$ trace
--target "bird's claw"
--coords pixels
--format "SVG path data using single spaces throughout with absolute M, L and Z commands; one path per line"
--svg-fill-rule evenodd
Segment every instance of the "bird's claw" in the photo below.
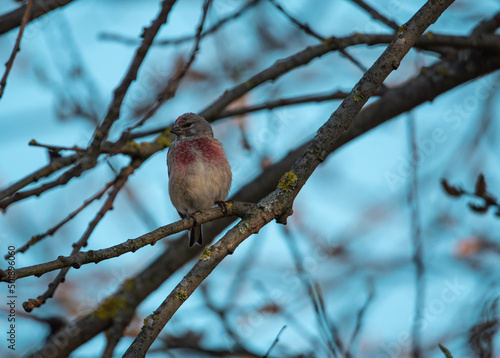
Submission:
M 227 215 L 228 213 L 228 208 L 229 208 L 228 204 L 224 201 L 217 201 L 215 202 L 223 211 L 224 215 Z

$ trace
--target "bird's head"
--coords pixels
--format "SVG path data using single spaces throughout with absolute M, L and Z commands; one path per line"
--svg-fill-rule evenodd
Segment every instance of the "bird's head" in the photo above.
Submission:
M 209 123 L 203 118 L 199 116 L 194 113 L 186 113 L 178 117 L 170 131 L 171 133 L 175 134 L 178 139 L 183 139 L 188 138 L 192 139 L 201 137 L 208 136 L 213 138 L 213 132 L 211 127 Z

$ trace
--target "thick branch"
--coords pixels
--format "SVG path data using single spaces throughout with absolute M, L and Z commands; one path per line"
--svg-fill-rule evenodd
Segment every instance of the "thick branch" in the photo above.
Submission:
M 25 4 L 14 10 L 0 16 L 0 35 L 9 31 L 21 25 L 22 20 L 23 16 L 26 11 L 27 5 Z M 29 21 L 37 18 L 51 11 L 64 6 L 72 2 L 74 0 L 35 0 L 32 6 L 31 15 L 30 13 Z
M 389 90 L 377 101 L 364 108 L 356 117 L 348 129 L 335 143 L 335 148 L 338 148 L 384 122 L 442 94 L 452 88 L 500 68 L 500 57 L 486 54 L 479 51 L 464 51 L 423 70 L 416 78 L 410 80 L 404 85 Z M 78 319 L 72 324 L 80 334 L 70 337 L 62 332 L 54 336 L 54 340 L 67 342 L 56 357 L 66 357 L 74 349 L 114 324 L 118 316 L 121 321 L 131 318 L 137 306 L 175 272 L 187 262 L 199 254 L 199 250 L 186 248 L 186 237 L 170 242 L 168 248 L 146 268 L 136 276 L 124 282 L 124 285 L 106 299 L 104 303 L 95 311 Z M 272 191 L 283 173 L 291 166 L 311 143 L 306 143 L 288 154 L 285 158 L 269 167 L 259 176 L 239 191 L 233 198 L 234 200 L 249 201 L 258 200 Z M 231 223 L 233 219 L 220 219 L 204 225 L 206 238 L 215 236 Z M 113 316 L 96 315 L 96 312 L 103 312 L 106 302 L 126 302 L 127 304 L 118 309 Z M 41 348 L 40 352 L 51 345 L 49 341 L 46 346 Z
M 427 101 L 431 101 L 441 94 L 468 81 L 500 68 L 500 57 L 479 52 L 474 52 L 467 55 L 461 53 L 453 57 L 437 63 L 421 72 L 419 76 L 398 87 L 390 89 L 377 101 L 364 108 L 355 118 L 349 128 L 335 143 L 336 149 L 385 122 Z M 125 320 L 124 316 L 131 318 L 137 306 L 175 272 L 187 262 L 199 254 L 199 250 L 187 248 L 185 236 L 171 242 L 165 251 L 138 275 L 124 283 L 128 288 L 122 287 L 107 298 L 105 302 L 127 302 L 126 309 L 118 309 L 115 317 L 120 317 L 121 321 Z M 238 191 L 231 199 L 242 201 L 254 201 L 262 198 L 274 190 L 282 174 L 291 167 L 311 143 L 307 142 L 292 151 L 280 161 L 271 165 L 260 175 Z M 69 337 L 63 333 L 54 336 L 54 340 L 63 340 L 68 343 L 57 357 L 65 357 L 74 349 L 115 324 L 114 317 L 98 317 L 94 312 L 78 319 L 72 324 L 82 335 Z M 234 219 L 224 218 L 205 224 L 205 239 L 213 238 L 230 224 Z M 96 311 L 101 311 L 105 307 L 103 303 Z
M 159 240 L 179 232 L 190 229 L 193 225 L 193 219 L 187 218 L 162 227 L 136 238 L 128 240 L 120 244 L 105 249 L 80 252 L 67 257 L 60 256 L 55 260 L 36 265 L 20 268 L 15 270 L 16 279 L 32 276 L 39 277 L 46 273 L 60 269 L 72 267 L 77 269 L 86 264 L 93 263 L 98 263 L 105 260 L 123 255 L 124 253 L 134 252 L 143 247 L 156 244 Z M 233 202 L 224 210 L 219 207 L 217 207 L 201 212 L 195 214 L 197 224 L 202 224 L 227 216 L 243 216 L 253 208 L 253 204 L 249 204 L 240 202 Z M 9 278 L 7 272 L 0 270 L 0 281 L 8 282 Z
M 434 23 L 444 10 L 451 4 L 453 0 L 430 1 L 423 6 L 402 29 L 384 52 L 358 83 L 350 94 L 321 129 L 311 145 L 293 166 L 291 171 L 283 176 L 276 190 L 261 201 L 258 210 L 229 230 L 225 236 L 209 249 L 211 254 L 197 262 L 193 268 L 182 280 L 149 319 L 145 323 L 141 331 L 123 357 L 144 356 L 151 345 L 175 312 L 196 288 L 228 254 L 232 254 L 238 245 L 253 233 L 257 232 L 265 225 L 274 219 L 282 223 L 286 222 L 286 217 L 292 214 L 291 208 L 294 200 L 301 188 L 316 168 L 333 150 L 333 143 L 349 125 L 353 118 L 372 94 L 380 87 L 387 76 L 398 67 L 400 62 L 427 27 Z
M 292 69 L 310 62 L 311 60 L 337 48 L 336 45 L 342 48 L 359 44 L 374 45 L 390 42 L 393 37 L 389 35 L 371 34 L 364 35 L 359 34 L 348 37 L 335 39 L 329 39 L 323 44 L 308 48 L 288 58 L 279 60 L 273 65 L 232 89 L 227 91 L 207 108 L 199 114 L 211 121 L 221 117 L 226 106 L 242 96 L 258 85 L 277 78 Z M 451 36 L 430 34 L 419 39 L 414 46 L 425 49 L 431 49 L 437 46 L 451 46 L 459 49 L 466 48 L 491 50 L 496 52 L 500 50 L 500 36 L 494 35 L 483 35 L 477 39 L 465 36 Z M 12 195 L 24 187 L 42 178 L 46 177 L 84 157 L 81 152 L 70 156 L 56 159 L 48 165 L 38 170 L 0 192 L 0 200 Z M 122 153 L 130 155 L 135 155 L 134 147 L 129 148 L 130 152 L 125 151 L 120 144 L 120 149 L 107 148 L 101 148 L 100 153 Z M 151 155 L 162 149 L 166 146 L 158 147 L 156 140 L 152 144 L 153 148 L 146 153 Z M 162 133 L 168 127 L 163 127 L 146 134 Z M 142 151 L 150 147 L 144 146 L 139 154 L 146 154 Z M 132 133 L 132 137 L 138 137 Z M 391 106 L 387 106 L 389 111 Z

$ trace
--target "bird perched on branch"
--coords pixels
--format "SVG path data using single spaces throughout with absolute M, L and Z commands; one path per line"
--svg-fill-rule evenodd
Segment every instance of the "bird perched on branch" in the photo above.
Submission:
M 182 218 L 190 217 L 197 211 L 213 207 L 217 202 L 221 202 L 226 199 L 230 188 L 232 177 L 231 169 L 222 145 L 214 136 L 210 124 L 203 118 L 193 113 L 187 113 L 180 116 L 175 122 L 170 131 L 175 135 L 175 139 L 168 152 L 167 159 L 169 182 L 169 194 L 172 203 Z M 193 246 L 195 243 L 202 244 L 202 225 L 197 225 L 196 221 L 189 234 L 189 247 Z

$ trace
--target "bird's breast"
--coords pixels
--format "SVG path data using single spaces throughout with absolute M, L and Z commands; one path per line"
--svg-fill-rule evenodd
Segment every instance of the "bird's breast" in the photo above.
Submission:
M 197 167 L 200 165 L 199 161 L 212 165 L 223 165 L 227 160 L 221 144 L 216 139 L 210 138 L 198 138 L 196 139 L 181 141 L 176 143 L 174 158 L 176 169 L 181 170 L 186 170 L 193 166 Z

